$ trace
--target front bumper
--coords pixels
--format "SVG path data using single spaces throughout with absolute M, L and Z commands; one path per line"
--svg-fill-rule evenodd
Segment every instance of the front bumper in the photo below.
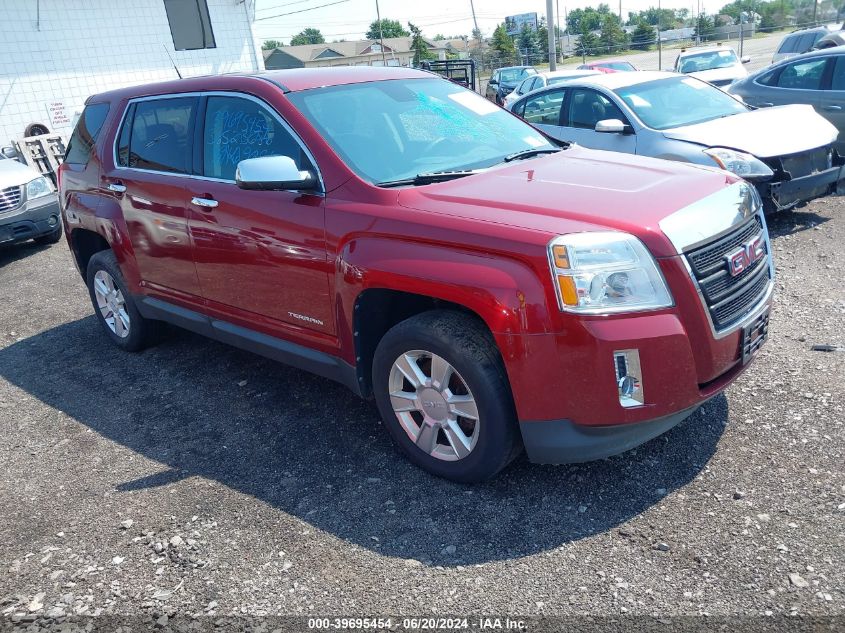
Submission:
M 836 155 L 832 166 L 824 170 L 804 176 L 792 178 L 788 173 L 776 174 L 775 181 L 761 182 L 753 182 L 764 202 L 766 213 L 787 210 L 799 204 L 833 193 L 837 188 L 838 183 L 845 178 L 845 161 Z
M 25 202 L 20 208 L 5 214 L 0 214 L 0 244 L 7 244 L 16 243 L 54 233 L 61 224 L 60 210 L 57 197 L 55 195 Z
M 535 463 L 550 464 L 582 463 L 601 459 L 622 453 L 638 446 L 666 432 L 694 413 L 702 405 L 697 405 L 688 409 L 652 420 L 633 424 L 600 427 L 579 425 L 567 420 L 559 420 L 519 423 L 524 445 L 529 460 Z

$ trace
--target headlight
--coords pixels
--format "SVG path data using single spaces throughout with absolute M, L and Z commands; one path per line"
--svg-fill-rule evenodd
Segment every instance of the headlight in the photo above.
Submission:
M 735 174 L 744 178 L 753 177 L 765 177 L 773 175 L 773 171 L 764 163 L 755 157 L 749 154 L 725 148 L 708 148 L 703 151 L 720 167 Z
M 32 200 L 49 195 L 54 191 L 52 184 L 46 177 L 39 177 L 26 184 L 26 196 L 28 200 Z
M 548 246 L 550 263 L 560 309 L 564 311 L 588 314 L 604 314 L 658 309 L 673 306 L 671 295 L 653 257 L 636 237 L 623 232 L 587 232 L 562 236 L 554 239 Z

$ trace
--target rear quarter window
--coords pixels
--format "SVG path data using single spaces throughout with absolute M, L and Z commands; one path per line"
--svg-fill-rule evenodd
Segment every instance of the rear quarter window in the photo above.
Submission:
M 796 46 L 800 37 L 799 35 L 790 35 L 792 36 L 787 36 L 781 44 L 777 52 L 780 53 L 790 53 L 795 52 Z
M 64 160 L 68 164 L 86 165 L 89 161 L 98 136 L 109 110 L 109 104 L 103 103 L 86 105 L 68 144 Z

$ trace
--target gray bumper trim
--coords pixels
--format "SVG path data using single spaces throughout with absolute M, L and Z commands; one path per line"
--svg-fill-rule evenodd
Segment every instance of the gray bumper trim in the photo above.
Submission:
M 672 428 L 694 413 L 703 403 L 668 416 L 645 422 L 619 425 L 598 427 L 576 424 L 568 420 L 537 421 L 520 422 L 520 428 L 528 459 L 534 463 L 553 464 L 579 463 L 592 461 L 619 454 L 636 447 L 658 436 Z

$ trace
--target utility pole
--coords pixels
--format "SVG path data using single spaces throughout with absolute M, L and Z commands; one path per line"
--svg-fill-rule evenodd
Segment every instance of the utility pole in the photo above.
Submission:
M 556 0 L 556 14 L 555 31 L 556 39 L 558 46 L 558 54 L 562 53 L 563 45 L 562 36 L 557 36 L 557 34 L 560 29 L 559 25 L 560 25 L 559 0 Z
M 662 70 L 662 53 L 661 30 L 661 13 L 662 9 L 660 0 L 658 0 L 658 12 L 657 35 L 658 57 L 658 70 Z
M 473 16 L 474 24 L 476 32 L 478 32 L 479 31 L 478 26 L 473 0 L 470 0 L 471 8 Z
M 817 12 L 818 0 L 814 0 L 813 15 L 813 24 L 816 25 L 817 23 Z
M 380 42 L 381 53 L 382 53 L 383 66 L 386 66 L 386 57 L 384 48 L 383 25 L 381 21 L 380 14 L 379 5 L 378 0 L 375 0 L 377 13 L 377 17 L 379 26 Z
M 556 60 L 557 58 L 556 49 L 555 18 L 553 0 L 547 0 L 546 4 L 547 14 L 547 33 L 549 60 L 549 67 L 550 71 L 556 71 Z

